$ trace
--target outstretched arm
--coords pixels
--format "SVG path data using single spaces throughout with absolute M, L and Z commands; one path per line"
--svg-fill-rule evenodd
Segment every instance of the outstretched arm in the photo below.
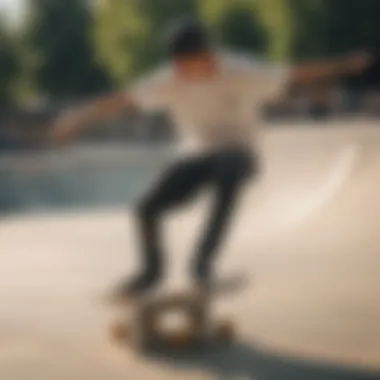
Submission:
M 372 64 L 373 60 L 372 54 L 364 52 L 360 52 L 349 56 L 345 58 L 337 59 L 331 61 L 315 63 L 307 63 L 298 65 L 291 69 L 289 81 L 292 84 L 299 84 L 308 83 L 319 80 L 342 77 L 352 75 L 360 74 Z
M 98 123 L 120 114 L 125 110 L 130 111 L 134 111 L 139 110 L 144 111 L 164 109 L 167 107 L 167 80 L 166 71 L 163 72 L 158 70 L 140 80 L 130 87 L 127 93 L 123 92 L 104 96 L 60 117 L 54 125 L 52 133 L 52 142 L 63 143 L 70 141 L 75 135 L 86 127 L 94 123 Z
M 125 109 L 133 110 L 136 108 L 132 100 L 124 93 L 118 93 L 104 96 L 59 117 L 53 126 L 51 136 L 51 140 L 56 143 L 63 143 L 67 142 L 87 126 L 93 123 L 100 122 L 119 114 Z

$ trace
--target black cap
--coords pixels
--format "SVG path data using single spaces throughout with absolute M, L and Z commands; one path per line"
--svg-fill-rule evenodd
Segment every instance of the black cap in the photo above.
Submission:
M 180 57 L 192 55 L 204 52 L 209 50 L 209 42 L 205 28 L 200 23 L 193 19 L 189 18 L 182 20 L 178 20 L 170 27 L 166 42 L 168 53 L 174 58 L 180 58 Z

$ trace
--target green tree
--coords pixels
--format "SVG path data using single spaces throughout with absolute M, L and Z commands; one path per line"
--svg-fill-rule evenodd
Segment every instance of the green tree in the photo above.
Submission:
M 197 2 L 193 0 L 163 0 L 159 1 L 151 0 L 140 0 L 139 3 L 140 9 L 147 19 L 150 26 L 150 31 L 148 40 L 146 44 L 140 52 L 139 57 L 146 62 L 149 67 L 166 58 L 166 53 L 164 44 L 168 25 L 174 20 L 189 17 L 198 17 L 198 11 Z
M 268 38 L 267 51 L 267 57 L 271 60 L 280 61 L 285 60 L 291 57 L 291 46 L 293 35 L 293 17 L 292 8 L 290 5 L 290 0 L 246 0 L 254 12 L 258 12 L 259 17 L 267 33 Z
M 293 30 L 290 50 L 290 54 L 293 58 L 300 59 L 315 59 L 323 57 L 326 55 L 326 32 L 325 28 L 326 10 L 324 0 L 290 0 L 289 5 L 292 10 L 292 20 Z
M 293 55 L 298 58 L 313 58 L 332 57 L 365 48 L 379 50 L 380 44 L 380 24 L 377 19 L 380 11 L 380 2 L 376 0 L 336 0 L 332 1 L 326 0 L 291 0 L 295 32 L 293 36 Z M 363 75 L 348 79 L 346 84 L 365 86 L 378 86 L 380 82 L 380 68 L 378 62 Z
M 218 26 L 218 31 L 219 39 L 222 45 L 233 49 L 255 53 L 265 54 L 268 44 L 268 37 L 266 31 L 258 17 L 257 12 L 253 11 L 248 11 L 243 7 L 238 7 L 231 9 L 221 17 Z
M 151 26 L 146 16 L 142 12 L 137 1 L 133 0 L 128 1 L 120 0 L 103 0 L 95 10 L 94 23 L 92 30 L 93 44 L 95 51 L 97 60 L 105 67 L 110 76 L 114 79 L 116 83 L 120 84 L 134 77 L 146 63 L 139 56 L 140 52 L 144 50 L 149 41 Z
M 343 53 L 349 50 L 358 49 L 370 45 L 380 37 L 380 25 L 378 21 L 378 15 L 380 11 L 380 2 L 372 0 L 363 0 L 359 1 L 349 0 L 338 0 L 331 2 L 324 0 L 324 10 L 323 21 L 325 33 L 324 35 L 326 44 L 326 53 Z
M 99 5 L 96 10 L 93 34 L 98 59 L 102 62 L 115 80 L 120 83 L 127 82 L 155 65 L 165 57 L 165 52 L 163 48 L 163 43 L 165 27 L 168 22 L 178 17 L 196 14 L 197 9 L 195 0 L 163 0 L 159 1 L 153 0 L 104 0 Z
M 268 0 L 264 1 L 254 0 L 238 0 L 234 1 L 212 0 L 198 0 L 199 13 L 201 17 L 210 27 L 213 33 L 222 42 L 237 48 L 242 48 L 250 52 L 263 54 L 270 59 L 282 60 L 288 57 L 290 51 L 291 31 L 291 14 L 286 7 L 286 0 Z
M 218 40 L 238 48 L 265 52 L 268 43 L 266 31 L 263 27 L 257 7 L 252 7 L 252 1 L 240 0 L 232 2 L 217 0 L 128 0 L 102 0 L 96 10 L 93 34 L 95 47 L 99 61 L 106 67 L 112 77 L 119 83 L 127 82 L 163 60 L 166 54 L 163 43 L 167 24 L 178 18 L 190 16 L 195 16 L 204 21 L 212 35 Z
M 88 33 L 92 23 L 91 12 L 93 8 L 89 8 L 87 0 L 31 0 L 31 18 L 29 36 L 29 45 L 37 55 L 36 81 L 41 92 L 47 95 L 62 99 L 89 95 L 107 88 L 108 81 L 101 67 L 96 61 Z
M 4 111 L 4 110 L 15 102 L 14 91 L 14 85 L 19 69 L 19 64 L 17 55 L 13 45 L 12 36 L 6 28 L 4 27 L 5 23 L 0 23 L 0 112 Z

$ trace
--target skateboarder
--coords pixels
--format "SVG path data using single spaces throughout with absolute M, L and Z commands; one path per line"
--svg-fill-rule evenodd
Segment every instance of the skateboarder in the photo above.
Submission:
M 191 20 L 182 22 L 175 26 L 167 40 L 167 46 L 170 62 L 166 67 L 141 81 L 124 93 L 108 95 L 58 120 L 53 132 L 53 138 L 57 141 L 67 141 L 84 126 L 109 118 L 127 108 L 145 111 L 164 110 L 171 116 L 178 133 L 184 143 L 177 159 L 161 175 L 158 182 L 151 188 L 138 204 L 136 208 L 141 244 L 142 269 L 135 277 L 122 282 L 118 291 L 121 296 L 137 296 L 153 288 L 161 278 L 164 269 L 160 241 L 160 222 L 165 213 L 195 196 L 201 189 L 208 187 L 213 193 L 213 207 L 210 218 L 195 253 L 191 271 L 197 283 L 206 284 L 211 280 L 213 265 L 222 239 L 244 183 L 258 175 L 260 164 L 258 155 L 260 110 L 262 105 L 278 97 L 287 85 L 305 83 L 359 73 L 369 65 L 371 58 L 368 54 L 362 53 L 327 62 L 308 63 L 290 68 L 260 63 L 246 58 L 223 54 L 211 45 L 202 26 Z

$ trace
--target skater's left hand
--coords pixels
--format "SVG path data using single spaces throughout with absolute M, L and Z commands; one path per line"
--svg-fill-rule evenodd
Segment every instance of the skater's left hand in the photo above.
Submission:
M 348 56 L 345 61 L 344 64 L 348 71 L 354 74 L 359 74 L 366 70 L 367 69 L 372 65 L 374 61 L 374 54 L 368 51 L 360 51 L 355 53 Z
M 54 145 L 61 146 L 67 144 L 71 141 L 75 134 L 76 124 L 73 118 L 68 117 L 64 117 L 58 119 L 56 123 L 53 124 L 52 130 L 49 137 L 50 142 Z

